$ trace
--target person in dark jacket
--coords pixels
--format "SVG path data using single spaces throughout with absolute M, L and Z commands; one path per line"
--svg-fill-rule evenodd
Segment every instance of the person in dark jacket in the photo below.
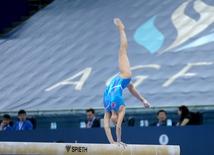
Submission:
M 86 124 L 86 128 L 89 128 L 100 127 L 100 120 L 99 119 L 95 117 L 95 113 L 94 109 L 90 108 L 92 109 L 87 109 L 86 111 L 87 119 Z
M 178 115 L 180 116 L 179 122 L 175 125 L 179 126 L 192 125 L 193 125 L 193 123 L 192 116 L 191 116 L 189 111 L 187 107 L 183 105 L 184 106 L 180 106 L 178 111 Z
M 153 124 L 150 125 L 152 126 L 166 126 L 166 120 L 167 116 L 165 111 L 163 110 L 159 110 L 157 114 L 158 121 L 153 123 Z

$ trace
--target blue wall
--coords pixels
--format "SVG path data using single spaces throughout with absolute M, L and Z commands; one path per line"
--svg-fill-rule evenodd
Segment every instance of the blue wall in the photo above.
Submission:
M 196 126 L 174 127 L 176 126 L 168 127 L 124 127 L 122 130 L 122 141 L 128 144 L 146 144 L 159 145 L 159 139 L 160 135 L 165 134 L 169 137 L 169 141 L 168 145 L 180 145 L 181 149 L 181 155 L 213 155 L 214 149 L 214 141 L 213 143 L 214 135 L 214 125 L 204 126 Z M 79 143 L 108 143 L 108 141 L 105 134 L 104 129 L 100 128 L 94 128 L 90 129 L 68 129 L 46 130 L 19 131 L 4 131 L 0 132 L 0 140 L 3 141 L 31 142 L 52 142 L 60 140 L 66 141 L 64 142 L 68 143 L 73 143 L 76 141 Z M 112 133 L 115 140 L 115 128 L 112 128 Z

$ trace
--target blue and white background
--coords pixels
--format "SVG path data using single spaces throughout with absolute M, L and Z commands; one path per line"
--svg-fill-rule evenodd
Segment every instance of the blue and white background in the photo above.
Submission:
M 17 110 L 22 109 L 31 110 L 62 109 L 75 108 L 102 107 L 103 94 L 105 89 L 111 78 L 119 72 L 118 63 L 118 53 L 120 45 L 119 31 L 112 21 L 114 17 L 120 18 L 124 24 L 128 40 L 128 55 L 132 69 L 133 76 L 132 81 L 135 85 L 138 91 L 149 101 L 152 106 L 208 105 L 214 105 L 214 54 L 213 50 L 214 32 L 214 1 L 210 0 L 194 0 L 190 1 L 182 0 L 176 1 L 172 0 L 158 1 L 144 0 L 126 1 L 120 0 L 116 1 L 112 0 L 105 1 L 99 0 L 55 0 L 54 2 L 22 24 L 5 36 L 0 39 L 0 50 L 1 54 L 0 61 L 0 104 L 1 102 L 0 110 Z M 127 107 L 139 107 L 143 105 L 126 90 L 124 92 L 124 99 Z

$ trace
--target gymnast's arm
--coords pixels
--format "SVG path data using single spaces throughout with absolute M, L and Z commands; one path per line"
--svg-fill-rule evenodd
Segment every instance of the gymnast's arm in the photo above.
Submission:
M 133 84 L 132 83 L 131 81 L 127 86 L 127 88 L 128 88 L 130 93 L 135 97 L 138 99 L 144 104 L 145 108 L 150 108 L 150 104 L 148 103 L 146 99 L 143 98 L 135 88 Z
M 104 128 L 108 139 L 111 144 L 115 143 L 112 137 L 110 126 L 110 121 L 109 123 L 111 115 L 112 114 L 109 114 L 105 109 L 104 122 Z
M 121 126 L 125 115 L 125 111 L 126 111 L 124 106 L 122 107 L 121 105 L 120 108 L 118 110 L 119 114 L 118 112 L 118 119 L 117 123 L 116 128 L 117 142 L 123 145 L 123 143 L 121 141 Z

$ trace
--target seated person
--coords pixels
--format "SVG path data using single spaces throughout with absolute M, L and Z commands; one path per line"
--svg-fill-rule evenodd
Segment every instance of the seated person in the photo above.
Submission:
M 178 126 L 193 125 L 193 121 L 189 111 L 187 107 L 185 106 L 180 106 L 178 111 L 178 115 L 180 116 L 179 122 L 175 125 Z
M 20 121 L 19 121 L 14 124 L 13 130 L 32 130 L 33 128 L 33 127 L 32 123 L 28 120 L 26 120 L 27 116 L 25 110 L 20 110 L 18 113 L 18 117 Z
M 166 120 L 167 116 L 165 111 L 163 110 L 159 110 L 157 114 L 158 121 L 153 123 L 153 124 L 150 125 L 153 126 L 166 126 L 167 122 L 166 124 Z
M 3 116 L 3 120 L 0 125 L 1 131 L 6 130 L 12 130 L 12 127 L 10 125 L 11 119 L 10 115 L 6 114 Z
M 100 120 L 95 117 L 95 113 L 94 109 L 90 108 L 91 109 L 87 109 L 86 112 L 87 118 L 86 125 L 87 123 L 86 128 L 88 128 L 100 127 Z

